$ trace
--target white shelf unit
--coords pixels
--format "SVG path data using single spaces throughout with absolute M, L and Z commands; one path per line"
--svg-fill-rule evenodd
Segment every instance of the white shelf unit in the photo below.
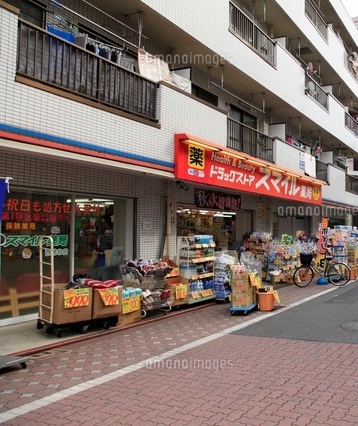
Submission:
M 177 263 L 179 266 L 179 275 L 187 279 L 189 283 L 189 305 L 216 298 L 216 294 L 214 290 L 214 256 L 215 244 L 212 236 L 195 235 L 187 237 L 178 237 L 177 244 Z

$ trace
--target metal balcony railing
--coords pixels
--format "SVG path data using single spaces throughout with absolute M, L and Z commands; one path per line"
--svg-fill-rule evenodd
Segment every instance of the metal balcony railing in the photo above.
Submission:
M 318 10 L 310 0 L 306 0 L 305 3 L 305 13 L 306 15 L 317 29 L 324 38 L 326 41 L 327 39 L 327 27 L 328 27 Z
M 98 103 L 106 105 L 136 116 L 155 122 L 156 118 L 156 94 L 158 85 L 116 64 L 37 27 L 32 26 L 19 20 L 18 35 L 17 74 L 22 75 L 60 89 L 77 94 Z
M 358 178 L 351 176 L 346 174 L 346 191 L 349 192 L 356 194 L 358 194 Z
M 345 114 L 345 126 L 350 129 L 353 133 L 358 136 L 358 123 L 347 111 Z
M 275 43 L 248 17 L 235 5 L 230 2 L 230 31 L 254 49 L 271 64 L 275 65 Z
M 328 183 L 328 165 L 322 161 L 316 160 L 316 178 Z
M 317 101 L 322 107 L 328 111 L 329 106 L 328 103 L 329 96 L 327 92 L 321 88 L 319 84 L 306 74 L 305 79 L 305 93 Z
M 250 155 L 273 163 L 273 139 L 270 137 L 250 127 L 231 119 L 228 119 L 228 135 L 227 146 L 239 152 L 242 152 Z

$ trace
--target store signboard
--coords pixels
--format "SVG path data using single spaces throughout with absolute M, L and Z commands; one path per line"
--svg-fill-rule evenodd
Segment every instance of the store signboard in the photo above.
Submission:
M 227 151 L 221 152 L 215 146 L 211 149 L 209 145 L 186 139 L 182 139 L 180 135 L 176 135 L 175 146 L 175 178 L 197 183 L 263 195 L 306 203 L 322 205 L 322 193 L 320 184 L 293 176 L 283 171 L 275 170 L 242 160 Z
M 319 231 L 318 248 L 319 254 L 323 255 L 326 253 L 327 247 L 328 227 L 329 219 L 327 218 L 322 218 L 321 222 L 319 225 Z
M 241 196 L 219 192 L 199 189 L 195 189 L 195 203 L 196 207 L 202 208 L 208 208 L 217 209 L 223 211 L 239 211 L 241 204 Z

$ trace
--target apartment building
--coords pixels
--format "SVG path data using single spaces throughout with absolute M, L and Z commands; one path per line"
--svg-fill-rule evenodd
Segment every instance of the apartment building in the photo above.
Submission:
M 74 273 L 87 273 L 92 277 L 117 278 L 119 264 L 123 258 L 157 259 L 165 255 L 175 259 L 177 236 L 193 231 L 208 232 L 205 222 L 208 217 L 220 249 L 237 248 L 245 232 L 265 232 L 278 236 L 302 230 L 314 233 L 322 217 L 330 217 L 330 223 L 356 225 L 355 207 L 358 203 L 358 84 L 358 34 L 355 26 L 339 0 L 214 0 L 210 1 L 130 0 L 0 0 L 0 153 L 1 175 L 9 178 L 10 186 L 2 216 L 1 276 L 2 288 L 39 288 L 39 247 L 41 235 L 52 235 L 56 281 L 67 282 Z

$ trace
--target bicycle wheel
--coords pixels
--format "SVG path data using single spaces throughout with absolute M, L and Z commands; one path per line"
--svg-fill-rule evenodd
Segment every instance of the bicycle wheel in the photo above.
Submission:
M 309 285 L 312 281 L 314 277 L 314 273 L 313 269 L 309 266 L 302 265 L 296 269 L 293 275 L 293 280 L 295 285 L 299 287 L 305 287 Z
M 327 274 L 327 278 L 329 282 L 336 286 L 343 286 L 349 282 L 350 278 L 350 269 L 347 264 L 340 262 L 336 262 L 338 263 L 333 263 L 329 268 Z

